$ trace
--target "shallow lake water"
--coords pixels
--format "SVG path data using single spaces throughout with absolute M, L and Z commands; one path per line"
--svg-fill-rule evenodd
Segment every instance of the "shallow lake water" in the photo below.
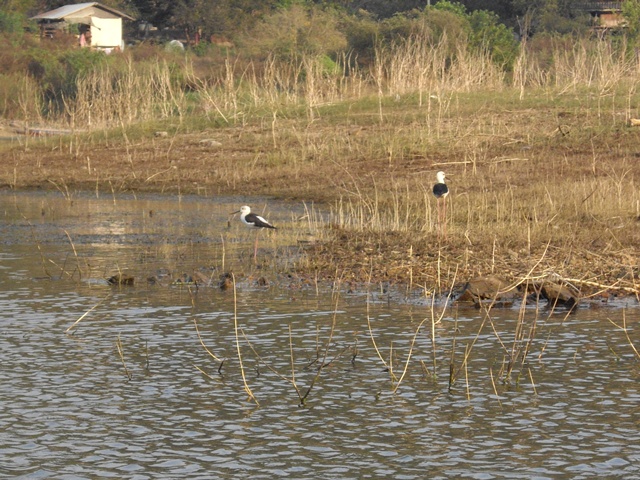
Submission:
M 301 283 L 286 276 L 287 255 L 297 255 L 293 235 L 290 248 L 274 247 L 277 233 L 261 236 L 259 256 L 278 255 L 279 274 L 253 265 L 253 236 L 227 215 L 249 199 L 154 196 L 128 197 L 1 192 L 0 201 L 2 235 L 0 257 L 0 353 L 3 386 L 0 392 L 0 478 L 296 478 L 640 478 L 640 364 L 633 347 L 640 349 L 639 310 L 634 298 L 569 314 L 530 307 L 484 312 L 414 297 L 404 299 L 378 288 L 362 293 Z M 252 205 L 265 207 L 271 221 L 286 227 L 305 215 L 304 206 L 251 198 Z M 111 286 L 104 280 L 120 271 L 135 276 L 134 286 Z M 237 273 L 236 289 L 221 290 L 216 279 L 229 269 Z M 216 280 L 209 286 L 175 282 L 196 274 Z

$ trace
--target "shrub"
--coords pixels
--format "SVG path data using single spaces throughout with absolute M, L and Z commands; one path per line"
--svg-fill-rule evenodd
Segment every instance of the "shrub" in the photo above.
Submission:
M 21 33 L 23 29 L 23 26 L 26 20 L 24 15 L 2 11 L 0 9 L 0 33 L 5 33 L 14 34 Z
M 491 12 L 480 10 L 472 13 L 469 17 L 471 27 L 470 46 L 478 50 L 484 50 L 488 51 L 495 62 L 510 69 L 518 52 L 518 43 L 515 38 L 513 31 L 500 23 L 497 15 Z
M 336 12 L 313 6 L 308 7 L 294 3 L 291 8 L 278 10 L 273 14 L 265 18 L 243 38 L 243 42 L 249 53 L 264 58 L 271 54 L 281 59 L 291 58 L 301 54 L 319 55 L 324 54 L 330 55 L 344 50 L 347 46 L 346 35 L 339 30 L 339 17 Z

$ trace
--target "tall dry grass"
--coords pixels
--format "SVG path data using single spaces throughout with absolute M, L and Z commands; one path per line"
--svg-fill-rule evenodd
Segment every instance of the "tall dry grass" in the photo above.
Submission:
M 319 106 L 371 97 L 384 98 L 416 94 L 419 106 L 430 106 L 436 102 L 439 109 L 446 108 L 447 99 L 454 93 L 478 91 L 502 91 L 508 88 L 535 90 L 541 88 L 564 92 L 581 88 L 596 88 L 600 94 L 609 93 L 630 82 L 635 87 L 639 65 L 638 58 L 624 55 L 626 49 L 606 40 L 584 40 L 576 42 L 569 48 L 560 43 L 554 44 L 550 64 L 542 66 L 536 53 L 524 42 L 509 81 L 504 70 L 493 62 L 487 52 L 472 52 L 463 43 L 453 44 L 445 37 L 435 45 L 418 34 L 390 46 L 377 48 L 370 68 L 359 67 L 351 55 L 343 54 L 330 65 L 326 57 L 315 55 L 301 55 L 297 58 L 282 60 L 272 56 L 259 65 L 228 58 L 223 68 L 209 72 L 205 78 L 196 76 L 187 59 L 182 66 L 180 75 L 175 75 L 176 66 L 163 61 L 135 63 L 130 58 L 123 67 L 101 66 L 77 79 L 75 96 L 65 99 L 64 111 L 56 115 L 57 109 L 52 109 L 49 121 L 68 124 L 71 128 L 99 129 L 167 118 L 182 117 L 190 112 L 243 123 L 250 114 L 282 114 L 292 108 L 303 107 L 312 120 Z M 17 82 L 4 79 L 0 85 L 22 85 L 18 102 L 20 108 L 4 108 L 9 114 L 33 118 L 44 96 L 35 82 Z
M 66 98 L 65 103 L 65 113 L 70 127 L 76 129 L 101 129 L 124 125 L 130 125 L 136 122 L 181 117 L 186 113 L 188 106 L 185 92 L 173 81 L 169 65 L 163 61 L 147 65 L 141 72 L 130 60 L 124 70 L 113 71 L 109 66 L 101 67 L 79 78 L 77 82 L 77 92 L 74 98 Z

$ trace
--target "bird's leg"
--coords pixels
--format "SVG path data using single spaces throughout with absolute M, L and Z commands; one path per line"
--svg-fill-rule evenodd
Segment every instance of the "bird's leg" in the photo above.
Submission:
M 441 218 L 440 211 L 440 199 L 438 198 L 436 198 L 436 207 L 437 213 L 436 228 L 438 239 L 440 236 L 440 216 Z
M 254 247 L 254 263 L 258 262 L 257 261 L 257 256 L 258 242 L 258 238 L 260 231 L 259 229 L 256 234 L 255 242 Z
M 437 201 L 437 227 L 438 239 L 441 239 L 443 234 L 443 222 L 442 224 L 443 213 L 442 198 L 438 198 Z
M 444 237 L 445 241 L 447 237 L 447 215 L 446 210 L 447 212 L 447 205 L 446 198 L 447 197 L 443 198 L 443 227 Z

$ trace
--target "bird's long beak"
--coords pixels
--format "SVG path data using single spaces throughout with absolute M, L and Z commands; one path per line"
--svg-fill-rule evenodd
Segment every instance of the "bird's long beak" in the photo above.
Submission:
M 235 211 L 229 214 L 230 215 L 234 215 L 241 212 L 240 211 L 240 210 L 236 211 Z

